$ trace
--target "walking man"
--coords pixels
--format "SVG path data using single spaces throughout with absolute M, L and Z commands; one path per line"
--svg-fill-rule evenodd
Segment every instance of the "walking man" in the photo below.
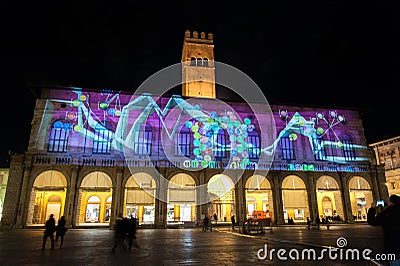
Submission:
M 232 215 L 231 217 L 232 227 L 232 231 L 234 231 L 235 223 L 236 222 L 235 219 L 235 215 Z
M 54 248 L 54 233 L 56 228 L 55 225 L 55 221 L 53 213 L 52 215 L 51 213 L 49 218 L 45 223 L 45 229 L 43 237 L 42 246 L 42 251 L 43 249 L 44 251 L 47 239 L 48 238 L 50 238 L 51 242 L 51 250 L 55 249 Z

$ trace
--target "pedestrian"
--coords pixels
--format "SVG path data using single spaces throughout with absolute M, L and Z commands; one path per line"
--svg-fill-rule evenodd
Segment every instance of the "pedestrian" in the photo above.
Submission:
M 127 219 L 122 217 L 122 214 L 119 214 L 119 216 L 116 220 L 116 226 L 114 238 L 114 244 L 112 248 L 111 252 L 114 253 L 117 247 L 120 246 L 124 248 L 125 248 L 124 243 L 125 237 L 127 233 L 126 230 L 126 225 Z
M 320 225 L 321 221 L 319 217 L 319 215 L 317 215 L 315 220 L 317 227 L 318 231 L 320 229 Z
M 310 230 L 311 228 L 311 222 L 308 216 L 307 219 L 307 229 Z
M 232 215 L 231 217 L 232 227 L 232 231 L 234 231 L 235 223 L 236 222 L 235 219 L 235 215 Z
M 44 250 L 46 245 L 47 238 L 50 238 L 51 242 L 51 248 L 49 249 L 53 250 L 54 248 L 54 233 L 56 228 L 55 223 L 54 215 L 52 214 L 50 214 L 49 218 L 45 223 L 45 229 L 43 237 L 42 246 L 42 250 Z
M 205 215 L 204 219 L 203 220 L 203 231 L 208 231 L 209 227 L 210 227 L 211 230 L 210 223 L 210 217 L 209 219 L 208 215 Z
M 128 249 L 131 250 L 132 246 L 133 239 L 136 239 L 137 220 L 137 219 L 132 216 L 131 217 L 127 223 L 127 229 L 128 245 Z M 136 246 L 137 247 L 138 247 L 137 243 Z
M 330 228 L 330 222 L 328 218 L 328 216 L 325 220 L 325 222 L 327 230 L 331 229 Z
M 389 197 L 389 206 L 385 206 L 381 209 L 377 205 L 377 201 L 374 201 L 368 211 L 367 217 L 367 221 L 369 225 L 376 226 L 381 226 L 383 231 L 383 246 L 385 254 L 396 254 L 396 261 L 399 262 L 400 246 L 400 196 L 394 194 Z
M 62 249 L 63 244 L 64 240 L 64 236 L 67 230 L 66 226 L 65 228 L 66 222 L 65 217 L 63 216 L 61 216 L 56 227 L 56 236 L 55 240 L 57 243 L 59 237 L 60 239 L 60 244 L 59 249 Z
M 213 217 L 216 223 L 217 223 L 217 218 L 218 220 L 217 216 L 217 215 L 218 214 L 214 213 Z

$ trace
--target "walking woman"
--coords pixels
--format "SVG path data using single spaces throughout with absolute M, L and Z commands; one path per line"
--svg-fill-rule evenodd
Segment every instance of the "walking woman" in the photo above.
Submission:
M 64 240 L 64 236 L 67 230 L 66 226 L 65 228 L 66 221 L 64 216 L 61 216 L 58 222 L 56 229 L 56 238 L 55 240 L 57 243 L 59 236 L 61 241 L 60 244 L 59 249 L 62 249 L 63 244 Z

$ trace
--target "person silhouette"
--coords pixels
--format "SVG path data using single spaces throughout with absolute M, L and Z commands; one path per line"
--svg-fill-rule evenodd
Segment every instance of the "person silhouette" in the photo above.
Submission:
M 377 201 L 372 202 L 371 206 L 368 210 L 367 217 L 367 223 L 372 226 L 381 226 L 383 233 L 383 249 L 386 254 L 396 254 L 396 260 L 397 264 L 392 265 L 399 265 L 400 259 L 400 244 L 399 240 L 400 236 L 400 196 L 393 194 L 389 197 L 389 205 L 385 204 L 384 207 L 377 207 Z
M 118 246 L 125 248 L 124 243 L 125 237 L 127 233 L 127 223 L 128 219 L 123 217 L 122 214 L 121 212 L 116 220 L 116 224 L 114 240 L 114 244 L 111 250 L 111 251 L 113 254 Z
M 127 229 L 128 245 L 128 249 L 131 250 L 132 248 L 133 239 L 136 239 L 137 222 L 137 218 L 136 218 L 132 216 L 131 217 L 127 222 Z M 138 247 L 137 243 L 135 246 Z
M 47 238 L 50 238 L 51 242 L 51 250 L 55 249 L 54 248 L 54 233 L 56 228 L 55 223 L 54 215 L 52 214 L 50 214 L 49 218 L 45 223 L 45 229 L 43 237 L 42 246 L 42 250 L 44 250 L 46 245 Z
M 235 223 L 236 223 L 235 216 L 236 215 L 232 215 L 231 218 L 232 227 L 232 231 L 234 231 Z
M 59 236 L 60 238 L 60 244 L 59 249 L 62 249 L 63 244 L 64 240 L 64 236 L 67 230 L 66 226 L 65 228 L 66 221 L 64 216 L 61 216 L 56 227 L 56 236 L 55 240 L 57 243 Z

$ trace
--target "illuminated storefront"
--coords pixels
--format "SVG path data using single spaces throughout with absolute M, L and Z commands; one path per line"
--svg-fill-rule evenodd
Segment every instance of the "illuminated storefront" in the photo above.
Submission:
M 301 178 L 293 175 L 292 175 L 285 178 L 282 183 L 282 196 L 284 215 L 284 219 L 287 221 L 290 217 L 295 221 L 305 221 L 307 217 L 310 217 L 310 213 L 309 210 L 307 190 L 305 184 Z
M 273 199 L 271 187 L 270 183 L 264 176 L 256 175 L 249 178 L 246 182 L 245 188 L 246 192 L 247 219 L 248 218 L 256 219 L 261 218 L 273 218 L 273 203 L 272 199 Z

